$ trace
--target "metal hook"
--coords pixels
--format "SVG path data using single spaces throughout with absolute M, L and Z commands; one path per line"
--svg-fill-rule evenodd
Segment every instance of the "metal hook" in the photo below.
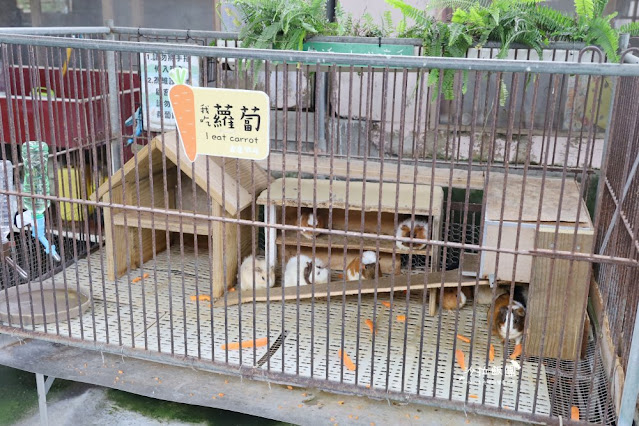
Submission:
M 598 54 L 599 58 L 598 63 L 602 63 L 604 55 L 602 50 L 599 47 L 595 46 L 588 46 L 583 48 L 579 51 L 578 58 L 578 63 L 582 63 L 582 58 L 585 52 L 591 51 Z
M 378 37 L 379 48 L 381 48 L 382 42 L 382 37 L 380 37 L 382 36 Z

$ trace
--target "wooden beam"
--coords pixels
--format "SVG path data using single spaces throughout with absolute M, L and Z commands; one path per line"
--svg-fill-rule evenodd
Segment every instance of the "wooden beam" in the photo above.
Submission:
M 432 167 L 423 165 L 417 166 L 417 180 L 415 176 L 415 165 L 401 164 L 398 174 L 396 163 L 386 161 L 382 171 L 381 162 L 369 159 L 364 167 L 364 161 L 359 159 L 349 159 L 335 158 L 331 161 L 325 157 L 318 158 L 316 167 L 314 157 L 310 155 L 303 155 L 291 154 L 271 153 L 266 160 L 258 161 L 259 165 L 266 170 L 270 163 L 270 171 L 285 172 L 298 172 L 298 162 L 300 162 L 299 172 L 304 173 L 345 178 L 349 176 L 369 180 L 380 180 L 386 182 L 399 182 L 412 184 L 416 182 L 422 185 L 430 185 L 432 180 Z M 451 174 L 452 174 L 452 187 L 461 188 L 467 188 L 468 171 L 456 169 L 435 168 L 434 185 L 448 187 Z M 469 189 L 484 189 L 484 177 L 482 171 L 470 171 Z
M 609 320 L 605 310 L 604 302 L 600 292 L 598 283 L 593 279 L 590 284 L 590 297 L 594 314 L 594 332 L 598 335 L 601 335 L 600 346 L 603 366 L 606 375 L 612 373 L 612 377 L 608 377 L 610 384 L 610 391 L 615 410 L 616 415 L 619 415 L 625 378 L 624 372 L 620 358 L 616 353 L 615 346 L 613 343 Z M 596 340 L 600 336 L 595 336 Z
M 581 319 L 587 308 L 585 302 L 589 288 L 590 263 L 583 261 L 574 261 L 563 259 L 553 259 L 545 257 L 534 257 L 532 261 L 532 269 L 526 314 L 529 325 L 526 335 L 525 349 L 528 356 L 539 356 L 576 361 L 580 357 L 583 331 Z M 555 233 L 540 231 L 537 237 L 539 248 L 563 250 L 567 251 L 572 249 L 573 241 L 573 234 L 559 234 L 555 245 Z M 583 252 L 589 253 L 593 243 L 593 235 L 579 234 L 577 238 L 577 244 Z M 563 329 L 563 344 L 559 341 Z M 543 354 L 541 346 L 542 338 L 544 341 Z M 545 303 L 549 297 L 548 307 Z
M 380 277 L 377 283 L 373 280 L 354 281 L 344 282 L 340 281 L 323 284 L 310 285 L 284 288 L 284 296 L 280 287 L 256 290 L 253 298 L 253 289 L 248 289 L 238 293 L 228 293 L 227 300 L 220 298 L 215 302 L 214 306 L 219 307 L 249 302 L 263 302 L 267 301 L 267 289 L 269 302 L 286 300 L 309 299 L 313 297 L 320 298 L 346 295 L 351 296 L 360 294 L 387 293 L 407 290 L 410 286 L 410 290 L 421 290 L 425 288 L 439 288 L 443 277 L 445 287 L 456 287 L 459 282 L 459 270 L 452 270 L 447 272 L 424 273 L 408 275 L 409 274 Z M 461 286 L 474 286 L 476 282 L 475 278 L 462 277 Z M 488 285 L 488 280 L 480 280 L 479 285 Z

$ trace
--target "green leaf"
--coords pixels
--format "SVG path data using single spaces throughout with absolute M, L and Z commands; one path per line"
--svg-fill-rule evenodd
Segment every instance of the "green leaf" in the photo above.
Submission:
M 178 67 L 171 69 L 168 74 L 168 75 L 175 84 L 184 84 L 187 80 L 188 74 L 188 70 L 181 67 Z
M 635 37 L 639 36 L 639 20 L 638 22 L 634 22 L 626 24 L 622 26 L 618 29 L 619 34 L 625 34 L 625 33 L 629 34 L 634 37 Z
M 500 83 L 499 104 L 501 107 L 505 107 L 507 98 L 508 98 L 509 94 L 509 92 L 506 85 L 503 79 Z
M 594 19 L 594 9 L 595 11 L 593 0 L 574 0 L 575 10 L 578 16 L 583 18 Z

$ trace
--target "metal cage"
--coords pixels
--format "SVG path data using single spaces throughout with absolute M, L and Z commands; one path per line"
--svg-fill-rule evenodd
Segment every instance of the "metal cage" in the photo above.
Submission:
M 1 187 L 2 200 L 27 208 L 14 211 L 2 261 L 0 308 L 2 333 L 106 351 L 251 378 L 395 400 L 408 400 L 518 419 L 553 422 L 568 418 L 591 423 L 615 423 L 620 409 L 619 383 L 635 366 L 628 364 L 637 303 L 637 165 L 639 68 L 635 65 L 606 63 L 599 48 L 569 45 L 551 45 L 540 62 L 523 48 L 515 48 L 508 60 L 493 60 L 494 46 L 469 53 L 467 58 L 424 58 L 416 45 L 414 57 L 254 50 L 239 47 L 235 33 L 101 27 L 97 28 L 0 30 L 0 82 L 5 82 L 0 127 L 3 159 L 10 160 L 16 189 Z M 168 70 L 179 64 L 189 69 L 191 89 L 220 88 L 263 91 L 269 96 L 270 155 L 262 162 L 199 155 L 193 163 L 186 158 L 168 97 Z M 26 164 L 22 146 L 32 140 L 48 143 L 47 165 L 50 194 L 24 192 Z M 516 315 L 519 290 L 527 292 L 522 329 L 510 327 L 505 345 L 495 327 L 505 293 L 505 315 Z M 37 223 L 21 229 L 30 199 L 45 200 L 46 243 L 33 237 Z M 294 270 L 295 284 L 282 286 L 291 259 L 301 265 L 303 254 L 314 262 L 304 277 Z M 454 73 L 453 99 L 446 99 L 443 74 Z M 321 260 L 330 271 L 325 279 L 312 272 Z M 521 352 L 517 363 L 510 360 L 521 330 Z M 369 251 L 378 267 L 368 275 Z M 47 245 L 57 245 L 61 260 L 56 260 Z M 428 76 L 436 70 L 439 77 L 430 85 Z

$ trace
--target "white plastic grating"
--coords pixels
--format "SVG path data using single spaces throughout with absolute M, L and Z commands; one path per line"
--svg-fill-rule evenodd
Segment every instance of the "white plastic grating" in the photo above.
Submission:
M 523 412 L 536 414 L 549 415 L 551 410 L 544 366 L 534 362 L 523 363 L 520 382 L 519 373 L 502 379 L 502 349 L 496 338 L 492 338 L 495 348 L 495 360 L 489 364 L 485 393 L 483 389 L 484 381 L 477 370 L 485 366 L 488 331 L 485 319 L 486 306 L 478 306 L 474 335 L 472 368 L 465 374 L 454 360 L 455 320 L 459 321 L 457 333 L 468 337 L 472 335 L 473 306 L 465 306 L 458 315 L 444 311 L 438 343 L 439 317 L 424 316 L 421 291 L 412 295 L 407 303 L 405 292 L 396 293 L 392 310 L 379 303 L 390 299 L 390 294 L 380 294 L 375 308 L 373 296 L 362 297 L 358 315 L 358 297 L 348 296 L 344 304 L 342 297 L 300 301 L 298 306 L 294 301 L 237 305 L 214 309 L 208 301 L 192 302 L 197 287 L 199 294 L 210 294 L 208 256 L 195 257 L 193 251 L 185 247 L 183 259 L 178 246 L 170 250 L 171 269 L 168 262 L 169 252 L 158 254 L 156 259 L 114 282 L 105 279 L 103 291 L 100 250 L 53 277 L 56 286 L 64 287 L 76 288 L 77 282 L 87 291 L 92 290 L 93 307 L 81 317 L 66 323 L 66 317 L 60 317 L 59 334 L 101 343 L 121 344 L 127 346 L 224 362 L 234 365 L 254 366 L 267 352 L 267 348 L 222 351 L 224 343 L 265 337 L 268 333 L 272 344 L 282 331 L 282 316 L 288 334 L 282 345 L 261 368 L 300 376 L 359 385 L 379 389 L 463 401 L 468 393 L 470 401 L 498 407 L 501 392 L 503 406 Z M 355 372 L 342 367 L 338 352 L 343 346 L 344 350 L 358 367 Z M 373 336 L 364 320 L 372 318 L 376 309 L 377 329 L 373 356 Z M 471 345 L 457 339 L 455 348 L 463 350 L 468 365 Z M 55 324 L 47 324 L 46 333 L 56 333 Z M 148 272 L 149 277 L 136 283 L 130 281 Z M 422 322 L 424 339 L 420 365 L 420 345 Z M 533 405 L 538 369 L 539 373 L 537 400 Z M 405 322 L 398 321 L 397 315 L 405 315 Z M 45 332 L 45 325 L 39 325 L 36 330 Z M 227 298 L 237 297 L 237 293 L 229 292 Z M 282 289 L 272 288 L 274 294 Z

